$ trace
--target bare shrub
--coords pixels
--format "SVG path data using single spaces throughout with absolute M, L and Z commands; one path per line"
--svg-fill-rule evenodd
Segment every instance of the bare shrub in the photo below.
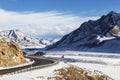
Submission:
M 111 78 L 104 74 L 94 74 L 94 75 L 89 73 L 92 73 L 84 69 L 71 65 L 68 66 L 70 67 L 63 68 L 56 70 L 54 70 L 55 74 L 56 75 L 55 80 L 113 80 Z

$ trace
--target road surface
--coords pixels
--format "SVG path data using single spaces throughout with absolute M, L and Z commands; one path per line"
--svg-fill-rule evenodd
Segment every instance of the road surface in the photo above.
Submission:
M 54 60 L 46 58 L 34 57 L 33 56 L 32 58 L 35 62 L 32 64 L 32 67 L 33 67 L 37 66 L 50 64 L 54 63 Z M 30 68 L 31 66 L 31 65 L 27 65 L 25 66 L 13 68 L 2 70 L 0 70 L 0 75 L 2 75 L 13 72 L 18 71 L 23 69 Z M 30 58 L 32 57 L 30 57 L 28 57 Z

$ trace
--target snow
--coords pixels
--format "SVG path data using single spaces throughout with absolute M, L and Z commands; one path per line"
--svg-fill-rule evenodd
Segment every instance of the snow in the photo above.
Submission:
M 101 38 L 98 34 L 97 39 L 101 42 L 102 42 L 106 40 L 114 39 L 116 37 L 104 37 L 106 36 L 102 37 Z
M 41 69 L 27 72 L 13 75 L 6 75 L 1 77 L 0 80 L 7 80 L 11 79 L 12 80 L 17 80 L 15 79 L 20 80 L 32 80 L 38 78 L 36 77 L 40 77 L 44 76 L 45 78 L 54 76 L 53 70 L 54 71 L 56 69 L 58 69 L 66 66 L 68 65 L 62 62 L 60 62 L 60 63 L 54 66 L 48 67 Z M 39 80 L 41 80 L 40 78 Z M 45 80 L 45 79 L 44 78 L 44 80 Z
M 2 39 L 8 42 L 14 42 L 18 44 L 21 48 L 27 48 L 25 47 L 29 48 L 32 47 L 33 48 L 37 47 L 40 48 L 44 48 L 45 46 L 44 45 L 39 43 L 39 40 L 33 37 L 27 35 L 20 31 L 21 30 L 15 29 L 16 30 L 12 29 L 14 30 L 8 30 L 0 31 L 0 36 L 1 34 L 0 39 Z
M 60 51 L 56 51 L 52 52 L 47 52 L 49 53 L 45 56 L 48 57 L 52 57 L 61 58 L 61 57 L 63 54 L 65 59 L 66 57 L 66 59 L 69 58 L 69 60 L 72 59 L 74 60 L 75 58 L 77 61 L 76 62 L 68 61 L 68 63 L 84 68 L 86 68 L 92 70 L 97 70 L 101 71 L 106 74 L 110 76 L 111 77 L 116 80 L 120 80 L 120 54 L 110 53 L 101 53 L 91 52 L 93 53 L 89 52 L 85 52 L 69 51 L 64 51 L 58 52 Z M 79 60 L 85 61 L 83 62 L 79 61 L 81 62 L 78 61 Z M 102 63 L 106 63 L 107 64 L 102 64 Z M 95 63 L 98 62 L 100 63 Z
M 110 76 L 111 77 L 116 80 L 120 80 L 120 66 L 111 66 L 107 65 L 95 64 L 85 63 L 87 64 L 83 63 L 70 63 L 72 64 L 80 67 L 85 68 L 92 70 L 97 70 L 101 71 L 105 74 Z
M 34 59 L 33 61 L 29 61 L 31 60 L 27 58 L 26 59 L 27 62 L 23 64 L 18 65 L 9 67 L 0 67 L 0 70 L 8 69 L 13 68 L 25 66 L 30 65 L 34 63 Z
M 47 39 L 40 39 L 40 43 L 46 46 L 47 45 L 51 45 L 60 40 L 61 39 L 56 38 L 51 40 Z
M 54 75 L 53 71 L 56 69 L 62 68 L 69 65 L 66 64 L 70 64 L 78 66 L 82 68 L 85 68 L 89 70 L 96 70 L 101 71 L 107 75 L 108 75 L 114 79 L 116 80 L 120 80 L 120 54 L 116 54 L 104 53 L 97 53 L 85 52 L 69 51 L 50 51 L 52 52 L 47 52 L 46 57 L 54 57 L 60 59 L 63 54 L 65 58 L 67 63 L 61 62 L 64 61 L 64 58 L 62 61 L 61 60 L 59 64 L 53 66 L 40 69 L 27 72 L 17 74 L 13 75 L 5 75 L 0 77 L 0 80 L 17 80 L 15 79 L 20 80 L 47 80 L 47 77 L 54 77 Z M 70 61 L 69 60 L 69 59 L 74 60 L 75 60 L 74 62 Z M 104 62 L 107 64 L 102 64 Z M 96 63 L 96 62 L 100 62 L 101 63 Z M 67 60 L 68 58 L 68 62 Z
M 52 43 L 48 40 L 41 39 L 40 42 L 45 45 L 50 45 Z

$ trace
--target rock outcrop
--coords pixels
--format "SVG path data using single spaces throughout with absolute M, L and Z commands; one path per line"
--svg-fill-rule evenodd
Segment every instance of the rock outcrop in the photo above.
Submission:
M 2 40 L 0 40 L 0 65 L 1 67 L 8 66 L 12 66 L 24 63 L 26 62 L 25 57 L 24 59 L 23 54 L 18 45 L 14 44 L 15 43 L 6 42 Z

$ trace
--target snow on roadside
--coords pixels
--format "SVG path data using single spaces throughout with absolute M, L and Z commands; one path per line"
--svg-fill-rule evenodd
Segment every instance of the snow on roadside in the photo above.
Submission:
M 68 66 L 66 63 L 62 62 L 60 62 L 60 63 L 54 66 L 43 68 L 44 69 L 35 70 L 23 73 L 12 75 L 7 75 L 0 77 L 0 80 L 47 80 L 48 77 L 54 77 L 54 75 L 53 71 L 57 69 L 63 68 Z M 81 68 L 85 68 L 90 70 L 94 70 L 92 71 L 96 70 L 101 71 L 107 75 L 108 75 L 116 80 L 120 80 L 119 75 L 120 72 L 117 72 L 118 67 L 117 69 L 117 67 L 112 68 L 114 67 L 106 66 L 102 66 L 98 64 L 99 65 L 95 64 L 91 64 L 77 63 L 67 63 L 70 64 L 75 65 L 81 67 Z
M 47 77 L 53 77 L 54 75 L 53 71 L 56 69 L 62 68 L 66 66 L 67 66 L 67 64 L 63 62 L 60 62 L 60 63 L 54 66 L 48 67 L 41 69 L 31 71 L 18 74 L 12 75 L 5 75 L 0 77 L 0 80 L 43 80 L 47 80 Z M 43 78 L 44 76 L 44 79 Z
M 27 62 L 23 64 L 16 65 L 16 66 L 4 67 L 0 67 L 0 70 L 8 69 L 13 68 L 24 66 L 33 64 L 34 63 L 34 59 L 33 61 L 29 61 L 31 60 L 27 58 L 26 59 Z

